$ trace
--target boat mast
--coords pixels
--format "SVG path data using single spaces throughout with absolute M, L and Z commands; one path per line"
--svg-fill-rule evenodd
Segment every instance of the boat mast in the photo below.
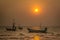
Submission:
M 13 19 L 13 29 L 15 26 L 15 19 Z
M 42 24 L 40 21 L 40 29 L 42 25 Z

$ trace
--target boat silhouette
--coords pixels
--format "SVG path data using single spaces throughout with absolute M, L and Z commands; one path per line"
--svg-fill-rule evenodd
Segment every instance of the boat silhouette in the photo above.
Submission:
M 47 33 L 47 27 L 46 27 L 42 30 L 36 30 L 28 28 L 29 33 Z
M 12 28 L 6 28 L 7 31 L 16 31 L 15 22 L 13 20 L 13 24 Z
M 22 27 L 18 27 L 18 29 L 22 30 L 24 28 Z

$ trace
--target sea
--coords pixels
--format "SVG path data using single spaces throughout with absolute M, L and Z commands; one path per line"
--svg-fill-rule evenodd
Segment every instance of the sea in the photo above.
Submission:
M 60 40 L 60 27 L 58 26 L 47 27 L 48 29 L 47 33 L 29 33 L 29 30 L 28 32 L 27 27 L 23 27 L 23 29 L 20 29 L 17 27 L 16 31 L 10 31 L 6 30 L 6 26 L 0 26 L 0 40 L 35 40 L 34 38 L 36 36 L 40 37 L 38 38 L 40 39 L 35 39 L 38 40 Z

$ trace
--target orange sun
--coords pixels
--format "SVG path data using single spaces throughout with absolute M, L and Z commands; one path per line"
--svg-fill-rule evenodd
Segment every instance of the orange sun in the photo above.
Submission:
M 36 9 L 35 7 L 34 12 L 38 12 L 39 11 L 37 7 Z
M 40 15 L 42 12 L 42 7 L 38 5 L 36 5 L 31 8 L 33 13 L 33 15 Z
M 33 10 L 35 15 L 38 15 L 39 13 L 39 8 L 34 8 L 34 10 Z

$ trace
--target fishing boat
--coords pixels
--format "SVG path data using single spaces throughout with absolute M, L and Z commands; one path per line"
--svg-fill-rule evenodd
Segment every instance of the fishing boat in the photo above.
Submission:
M 31 33 L 47 33 L 47 27 L 44 27 L 44 29 L 41 29 L 42 25 L 40 23 L 40 29 L 38 30 L 33 29 L 29 28 L 28 27 L 28 32 Z
M 22 27 L 18 27 L 18 29 L 22 30 L 24 28 Z
M 47 27 L 46 27 L 42 30 L 36 30 L 28 28 L 29 33 L 47 33 Z
M 7 31 L 16 31 L 15 22 L 13 20 L 13 24 L 12 28 L 6 28 Z

